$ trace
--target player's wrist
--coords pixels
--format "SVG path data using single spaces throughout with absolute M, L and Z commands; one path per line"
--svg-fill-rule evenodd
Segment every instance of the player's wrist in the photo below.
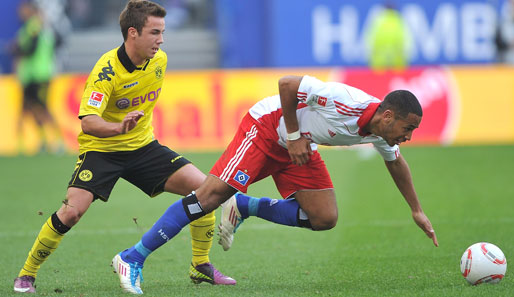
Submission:
M 301 134 L 299 130 L 296 131 L 291 133 L 287 133 L 287 140 L 292 141 L 297 140 L 301 138 Z
M 123 123 L 124 122 L 120 123 L 119 122 L 118 131 L 118 135 L 126 134 L 126 132 L 127 132 L 125 127 Z

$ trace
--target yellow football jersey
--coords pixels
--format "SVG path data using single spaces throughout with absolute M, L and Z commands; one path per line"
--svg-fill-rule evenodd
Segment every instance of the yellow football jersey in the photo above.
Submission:
M 149 143 L 154 139 L 152 121 L 154 107 L 160 94 L 167 63 L 167 56 L 162 50 L 158 51 L 154 57 L 138 67 L 133 64 L 126 53 L 124 44 L 123 45 L 104 54 L 98 61 L 89 75 L 81 101 L 79 113 L 79 118 L 89 115 L 98 115 L 108 122 L 120 123 L 129 111 L 140 110 L 145 114 L 138 122 L 134 129 L 125 134 L 104 138 L 100 138 L 80 132 L 78 139 L 80 153 L 91 151 L 109 152 L 120 151 L 129 151 L 137 149 Z

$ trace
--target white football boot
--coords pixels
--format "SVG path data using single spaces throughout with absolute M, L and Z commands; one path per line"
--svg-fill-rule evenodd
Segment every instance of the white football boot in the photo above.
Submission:
M 220 223 L 218 227 L 219 231 L 218 234 L 220 238 L 218 242 L 222 246 L 225 251 L 229 250 L 233 242 L 234 234 L 243 221 L 240 213 L 237 207 L 237 203 L 236 198 L 239 193 L 236 193 L 230 198 L 222 204 L 221 203 L 222 208 L 221 217 Z
M 120 287 L 125 291 L 134 294 L 144 294 L 140 287 L 140 284 L 143 280 L 142 274 L 142 270 L 143 266 L 137 263 L 127 263 L 121 258 L 120 254 L 116 254 L 112 260 L 111 265 L 115 273 L 118 274 L 120 281 Z

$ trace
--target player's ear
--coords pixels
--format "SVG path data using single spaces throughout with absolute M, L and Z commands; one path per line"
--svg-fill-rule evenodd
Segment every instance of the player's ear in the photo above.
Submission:
M 133 28 L 135 27 L 130 27 L 128 28 L 128 32 L 127 36 L 131 38 L 135 38 L 138 34 L 137 29 Z
M 395 116 L 394 111 L 393 111 L 390 109 L 386 109 L 382 114 L 382 118 L 388 123 L 394 120 Z

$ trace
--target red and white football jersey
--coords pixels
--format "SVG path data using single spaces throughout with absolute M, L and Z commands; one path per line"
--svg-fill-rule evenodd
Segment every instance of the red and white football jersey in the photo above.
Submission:
M 331 82 L 323 82 L 313 77 L 303 76 L 297 95 L 299 103 L 296 111 L 301 135 L 312 140 L 311 149 L 317 151 L 317 145 L 338 146 L 348 146 L 358 144 L 372 143 L 385 160 L 390 161 L 395 160 L 399 155 L 399 145 L 389 146 L 381 137 L 372 134 L 364 135 L 361 129 L 370 121 L 381 101 L 359 89 L 341 83 Z M 278 134 L 278 143 L 286 149 L 286 139 L 287 133 L 282 113 L 280 97 L 277 95 L 261 100 L 249 110 L 250 115 L 260 123 L 270 129 L 275 129 Z

